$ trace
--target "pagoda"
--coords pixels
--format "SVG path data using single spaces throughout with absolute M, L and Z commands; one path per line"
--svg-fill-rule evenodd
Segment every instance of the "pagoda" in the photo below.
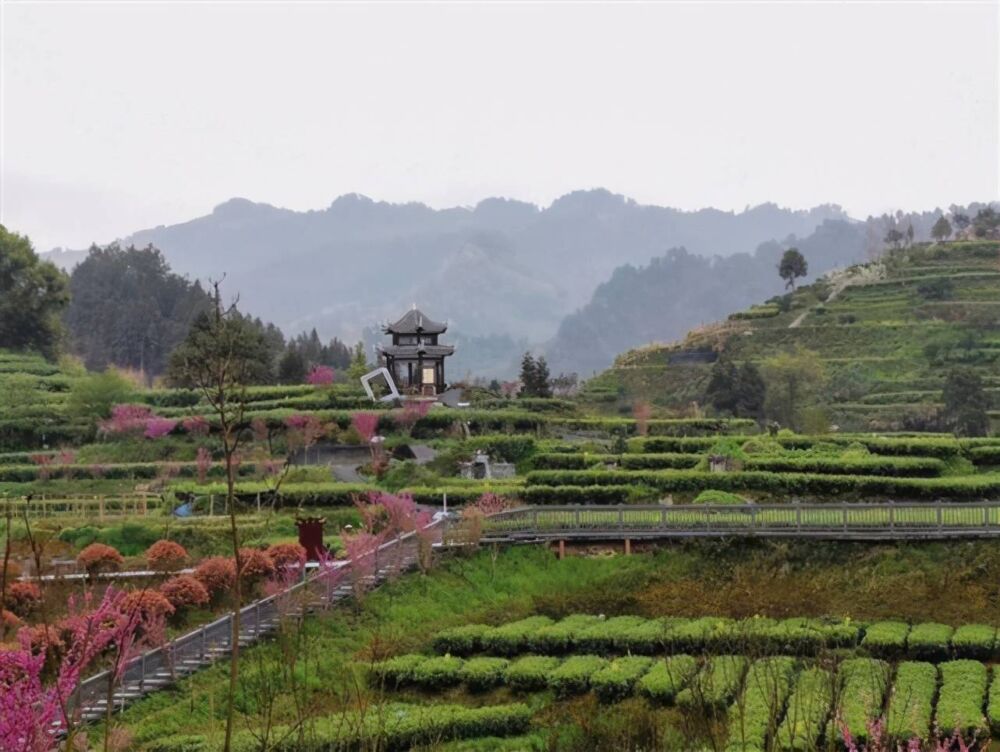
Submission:
M 447 324 L 434 321 L 426 316 L 415 306 L 395 322 L 384 326 L 382 331 L 392 337 L 391 345 L 379 346 L 378 350 L 386 368 L 390 371 L 399 390 L 405 394 L 418 394 L 426 396 L 434 396 L 444 391 L 446 387 L 444 368 L 444 359 L 454 353 L 454 347 L 439 343 L 439 336 L 447 331 Z

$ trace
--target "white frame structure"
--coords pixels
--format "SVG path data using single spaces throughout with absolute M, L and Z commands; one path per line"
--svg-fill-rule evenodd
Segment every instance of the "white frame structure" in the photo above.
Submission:
M 390 372 L 386 367 L 380 367 L 369 372 L 360 378 L 361 383 L 368 397 L 373 401 L 389 402 L 401 399 L 401 396 L 398 390 Z M 376 398 L 373 390 L 370 385 L 371 381 L 380 374 L 384 376 L 391 393 L 380 398 Z

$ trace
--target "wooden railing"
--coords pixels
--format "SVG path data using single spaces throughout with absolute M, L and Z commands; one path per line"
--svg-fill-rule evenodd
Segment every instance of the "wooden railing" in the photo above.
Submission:
M 508 510 L 486 518 L 483 523 L 483 540 L 490 541 L 518 539 L 625 538 L 684 538 L 737 536 L 819 538 L 853 540 L 1000 537 L 1000 502 L 965 503 L 931 502 L 926 503 L 755 504 L 737 505 L 612 505 L 531 506 Z

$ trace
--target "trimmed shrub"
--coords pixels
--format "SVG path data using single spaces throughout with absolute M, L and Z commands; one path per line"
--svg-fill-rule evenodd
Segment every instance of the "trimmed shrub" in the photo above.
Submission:
M 545 654 L 561 654 L 573 651 L 580 647 L 580 636 L 601 621 L 598 616 L 583 614 L 579 614 L 566 617 L 556 623 L 539 627 L 528 639 L 529 649 L 534 652 Z
M 698 665 L 694 657 L 682 654 L 669 657 L 655 662 L 652 667 L 638 682 L 638 689 L 641 694 L 652 701 L 664 704 L 673 703 L 677 695 L 689 682 L 693 676 L 697 673 Z
M 124 558 L 115 548 L 101 543 L 92 543 L 83 549 L 76 558 L 78 563 L 91 576 L 100 572 L 117 571 L 124 562 Z
M 460 679 L 459 673 L 463 665 L 463 660 L 458 657 L 446 655 L 430 657 L 421 662 L 412 669 L 412 680 L 423 687 L 436 690 L 451 686 L 458 683 Z
M 241 561 L 241 569 L 240 574 L 241 580 L 248 582 L 256 582 L 273 575 L 275 570 L 274 563 L 264 551 L 253 548 L 241 548 L 239 552 Z
M 958 733 L 967 739 L 974 735 L 982 735 L 987 729 L 986 720 L 982 712 L 987 691 L 988 678 L 986 666 L 978 661 L 968 660 L 957 660 L 943 663 L 939 667 L 941 678 L 941 684 L 936 711 L 936 726 L 944 733 Z
M 505 681 L 512 689 L 524 691 L 531 691 L 543 689 L 547 686 L 548 675 L 561 663 L 558 658 L 546 656 L 525 656 L 509 664 L 505 673 Z
M 203 584 L 192 575 L 182 574 L 169 579 L 160 586 L 160 591 L 167 599 L 176 611 L 191 608 L 207 606 L 210 601 L 210 594 Z
M 17 581 L 7 586 L 5 603 L 13 613 L 22 618 L 30 614 L 42 601 L 42 594 L 38 585 L 33 582 Z
M 541 627 L 553 624 L 553 620 L 545 616 L 534 616 L 493 628 L 484 633 L 481 638 L 483 647 L 490 652 L 505 656 L 512 656 L 527 650 L 530 643 L 531 636 Z
M 279 569 L 292 568 L 300 568 L 305 565 L 307 558 L 307 553 L 304 547 L 297 543 L 281 543 L 269 546 L 266 550 L 266 554 L 272 561 L 275 567 Z
M 748 662 L 744 656 L 736 655 L 727 655 L 712 657 L 695 676 L 688 687 L 676 695 L 677 704 L 686 709 L 711 713 L 723 711 L 735 697 L 740 687 Z
M 392 688 L 397 688 L 415 682 L 415 670 L 429 658 L 420 654 L 409 654 L 394 657 L 384 661 L 373 664 L 369 671 L 369 680 L 371 684 L 378 686 L 383 684 Z
M 184 547 L 174 541 L 166 540 L 159 540 L 152 544 L 146 551 L 146 559 L 148 567 L 152 570 L 158 572 L 171 572 L 182 568 L 188 559 L 188 553 Z
M 218 556 L 203 559 L 196 568 L 193 575 L 206 589 L 211 597 L 215 597 L 232 588 L 235 582 L 236 570 L 234 561 L 230 558 Z
M 825 728 L 833 698 L 834 688 L 834 678 L 830 672 L 819 668 L 812 668 L 803 671 L 795 683 L 794 691 L 789 699 L 785 718 L 777 729 L 776 736 L 779 748 L 786 750 L 813 750 L 817 748 Z
M 155 590 L 137 590 L 127 594 L 122 602 L 122 610 L 127 614 L 137 614 L 146 619 L 169 616 L 174 613 L 175 609 L 168 599 L 160 592 Z
M 590 686 L 602 702 L 615 702 L 630 696 L 636 683 L 648 670 L 653 662 L 650 658 L 643 656 L 626 656 L 611 660 L 605 667 L 594 672 L 590 677 Z
M 649 621 L 642 617 L 634 616 L 620 616 L 601 620 L 582 630 L 577 639 L 578 649 L 600 654 L 607 654 L 620 652 L 620 636 L 625 630 L 643 626 Z
M 875 656 L 885 658 L 895 658 L 903 655 L 906 649 L 907 637 L 911 627 L 904 622 L 892 621 L 883 621 L 874 623 L 866 628 L 862 646 Z
M 591 655 L 576 655 L 568 658 L 559 666 L 549 673 L 548 680 L 548 685 L 560 697 L 566 697 L 588 691 L 590 687 L 590 679 L 593 674 L 607 666 L 609 661 L 599 656 Z
M 840 702 L 829 736 L 839 741 L 843 741 L 843 728 L 846 727 L 854 741 L 862 744 L 867 741 L 869 724 L 881 716 L 892 668 L 885 661 L 869 658 L 854 658 L 846 660 L 841 664 L 838 679 L 840 683 Z
M 741 701 L 733 704 L 729 711 L 729 737 L 725 752 L 767 752 L 766 739 L 774 735 L 776 719 L 784 707 L 790 693 L 795 670 L 795 661 L 788 657 L 773 657 L 755 661 L 747 673 Z
M 987 700 L 987 717 L 991 732 L 995 735 L 1000 734 L 1000 673 L 995 666 L 992 671 L 992 679 Z
M 951 640 L 954 630 L 951 626 L 938 623 L 928 622 L 915 625 L 911 628 L 907 638 L 907 655 L 920 660 L 933 661 L 945 660 L 949 657 Z
M 730 492 L 712 489 L 708 489 L 699 493 L 693 500 L 693 503 L 698 504 L 733 505 L 744 505 L 748 503 L 746 499 L 736 494 Z
M 459 671 L 459 679 L 471 689 L 477 691 L 487 690 L 502 684 L 509 661 L 503 658 L 489 657 L 475 657 L 465 661 Z
M 886 730 L 891 739 L 905 742 L 914 737 L 925 739 L 930 736 L 934 697 L 937 685 L 937 669 L 933 664 L 922 662 L 904 662 L 899 664 L 893 685 L 888 708 Z
M 954 632 L 951 639 L 951 643 L 954 655 L 958 658 L 985 660 L 993 657 L 996 634 L 996 628 L 990 625 L 976 624 L 966 624 L 958 627 Z
M 449 653 L 463 656 L 480 652 L 483 648 L 483 637 L 493 628 L 483 624 L 468 624 L 439 631 L 435 636 L 433 642 L 433 649 L 440 654 Z
M 730 619 L 718 617 L 704 617 L 694 619 L 679 621 L 668 628 L 664 637 L 665 645 L 670 652 L 702 652 L 710 646 L 725 649 L 732 649 L 735 641 L 735 622 Z

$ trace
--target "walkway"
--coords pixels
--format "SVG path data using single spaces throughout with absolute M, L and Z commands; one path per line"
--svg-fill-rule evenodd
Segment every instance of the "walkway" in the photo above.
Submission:
M 492 516 L 484 521 L 482 540 L 486 542 L 506 542 L 541 540 L 623 540 L 742 537 L 850 540 L 913 540 L 1000 537 L 1000 503 L 913 502 L 909 503 L 753 504 L 726 506 L 696 505 L 536 506 L 515 508 Z
M 372 589 L 392 576 L 417 566 L 420 543 L 414 534 L 410 533 L 380 546 L 373 556 L 373 560 L 359 565 L 351 562 L 338 562 L 279 593 L 252 603 L 241 610 L 239 644 L 242 649 L 275 632 L 284 619 L 297 619 L 308 613 L 327 610 L 352 597 L 357 588 Z M 114 685 L 110 700 L 115 711 L 133 702 L 219 660 L 228 659 L 232 648 L 232 613 L 133 659 L 126 667 L 119 682 Z M 110 672 L 104 671 L 83 682 L 73 700 L 76 716 L 85 723 L 104 719 L 108 704 Z M 441 537 L 442 521 L 436 521 L 428 527 L 436 543 Z

